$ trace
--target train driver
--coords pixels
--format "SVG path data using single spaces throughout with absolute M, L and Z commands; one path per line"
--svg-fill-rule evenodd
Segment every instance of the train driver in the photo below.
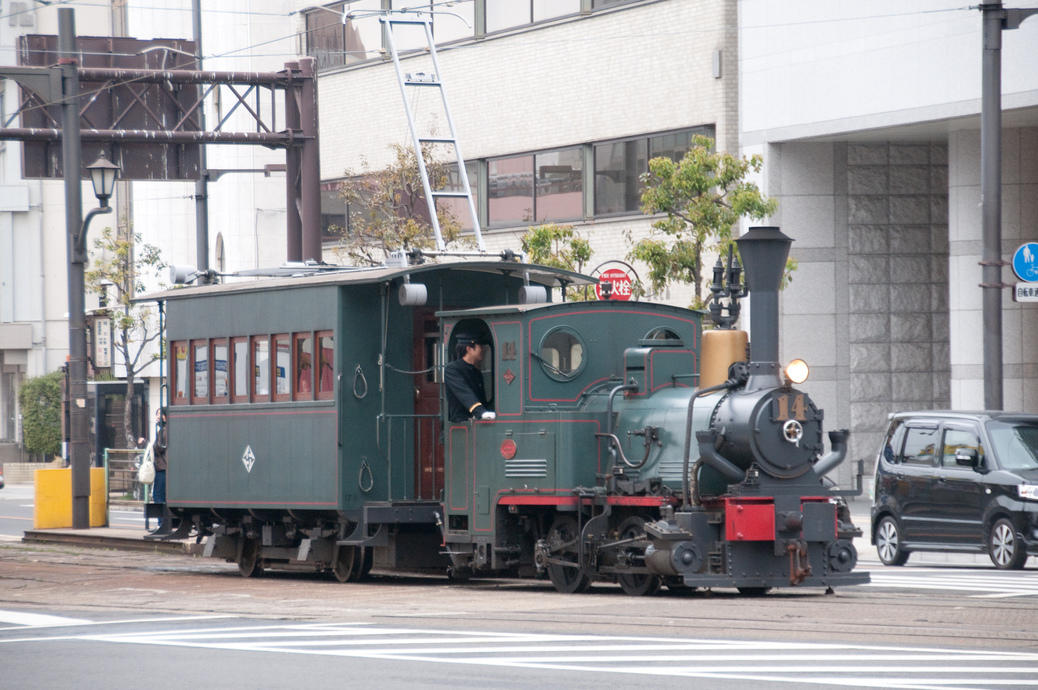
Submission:
M 483 382 L 483 375 L 479 367 L 488 348 L 484 338 L 477 334 L 464 333 L 456 337 L 456 359 L 447 364 L 444 369 L 449 421 L 454 422 L 462 422 L 473 418 L 477 419 L 492 420 L 497 416 L 489 408 Z

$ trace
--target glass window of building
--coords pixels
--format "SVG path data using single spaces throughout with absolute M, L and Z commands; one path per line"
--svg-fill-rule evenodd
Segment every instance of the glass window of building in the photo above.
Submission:
M 488 210 L 490 225 L 502 225 L 529 222 L 533 220 L 534 194 L 534 186 L 533 155 L 488 160 Z
M 318 70 L 340 67 L 345 63 L 344 26 L 340 17 L 336 16 L 335 12 L 342 13 L 342 4 L 329 6 L 327 10 L 319 9 L 307 13 L 305 19 L 307 55 L 316 59 Z
M 581 9 L 581 0 L 533 0 L 532 4 L 533 20 L 535 22 L 561 17 L 569 15 L 579 14 Z
M 470 230 L 474 227 L 467 201 L 466 199 L 445 197 L 437 200 L 438 208 L 442 211 L 447 211 L 452 217 L 458 221 L 464 230 Z M 475 206 L 479 209 L 480 200 L 478 194 L 478 164 L 474 162 L 466 162 L 467 175 Z M 462 182 L 459 176 L 456 164 L 451 164 L 448 182 L 444 186 L 442 190 L 460 192 L 464 191 Z
M 539 154 L 535 155 L 536 181 L 536 218 L 537 222 L 564 220 L 575 220 L 583 217 L 583 151 L 580 146 Z
M 437 44 L 473 38 L 475 34 L 475 2 L 461 2 L 448 7 L 440 6 L 434 16 L 433 25 L 434 38 Z
M 532 22 L 532 14 L 531 3 L 527 0 L 486 0 L 485 14 L 486 18 L 486 33 L 504 30 L 528 24 Z
M 321 184 L 321 229 L 322 239 L 329 240 L 337 240 L 341 238 L 343 230 L 346 226 L 346 201 L 340 194 L 338 182 Z
M 381 10 L 381 0 L 361 0 L 353 2 L 346 3 L 345 11 L 357 14 L 357 18 L 349 20 L 343 25 L 345 50 L 344 63 L 348 65 L 378 58 L 382 47 L 382 35 L 381 24 L 378 20 L 376 13 Z
M 627 141 L 598 144 L 594 146 L 595 182 L 595 215 L 606 215 L 637 211 L 640 207 L 641 174 L 647 171 L 647 139 L 637 139 Z

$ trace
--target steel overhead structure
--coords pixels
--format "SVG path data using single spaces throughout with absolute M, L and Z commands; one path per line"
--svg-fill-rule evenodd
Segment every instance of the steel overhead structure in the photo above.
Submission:
M 61 141 L 60 167 L 65 180 L 69 323 L 69 452 L 72 480 L 72 528 L 89 529 L 90 461 L 88 442 L 87 367 L 84 279 L 88 222 L 97 214 L 110 212 L 106 198 L 84 219 L 82 215 L 81 182 L 83 178 L 82 141 L 100 142 L 114 149 L 121 142 L 162 143 L 209 143 L 259 145 L 286 149 L 287 207 L 287 255 L 288 261 L 321 260 L 319 158 L 316 71 L 313 57 L 287 63 L 284 70 L 272 73 L 211 72 L 192 70 L 102 69 L 80 67 L 85 54 L 77 44 L 74 9 L 58 8 L 57 66 L 0 68 L 0 77 L 12 78 L 22 86 L 24 98 L 13 118 L 28 112 L 42 116 L 61 127 L 0 128 L 0 140 Z M 213 130 L 205 130 L 202 109 L 206 96 L 225 85 L 237 100 Z M 111 110 L 105 126 L 99 128 L 85 115 L 96 101 L 120 89 L 126 95 L 117 112 Z M 252 117 L 256 132 L 223 132 L 222 127 L 239 108 Z M 159 91 L 153 97 L 180 114 L 177 118 L 163 118 L 143 94 L 149 87 Z M 174 85 L 205 85 L 209 87 L 186 104 Z M 283 92 L 285 127 L 277 129 L 278 90 Z M 208 264 L 208 243 L 198 247 L 200 263 Z M 260 90 L 269 89 L 268 109 L 264 112 L 259 97 Z M 120 127 L 121 122 L 148 122 L 153 128 Z M 85 103 L 81 97 L 81 84 L 92 85 Z M 255 92 L 255 107 L 246 99 Z M 116 164 L 121 155 L 109 155 Z

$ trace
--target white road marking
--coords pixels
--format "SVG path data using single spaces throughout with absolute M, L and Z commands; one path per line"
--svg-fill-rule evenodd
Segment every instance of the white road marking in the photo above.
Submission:
M 871 579 L 867 587 L 969 592 L 969 598 L 1006 598 L 1032 596 L 1038 596 L 1038 579 L 1034 578 L 1032 572 L 1022 571 L 999 571 L 992 569 L 981 570 L 954 568 L 910 568 L 899 567 L 893 568 L 868 569 Z
M 6 611 L 0 610 L 0 623 L 7 623 L 20 626 L 43 627 L 78 625 L 89 624 L 91 621 L 49 615 L 21 612 Z
M 1034 687 L 1038 672 L 1038 653 L 809 643 L 582 635 L 504 633 L 379 627 L 367 625 L 317 623 L 124 633 L 91 635 L 80 638 L 115 643 L 391 660 L 616 674 L 829 685 L 920 690 L 955 687 L 969 688 Z

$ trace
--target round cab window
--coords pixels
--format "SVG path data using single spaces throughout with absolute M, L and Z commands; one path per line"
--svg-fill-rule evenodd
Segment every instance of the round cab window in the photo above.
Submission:
M 585 362 L 583 341 L 577 333 L 568 327 L 559 327 L 548 332 L 541 341 L 539 359 L 542 367 L 549 376 L 557 380 L 568 380 L 574 378 L 582 369 Z

